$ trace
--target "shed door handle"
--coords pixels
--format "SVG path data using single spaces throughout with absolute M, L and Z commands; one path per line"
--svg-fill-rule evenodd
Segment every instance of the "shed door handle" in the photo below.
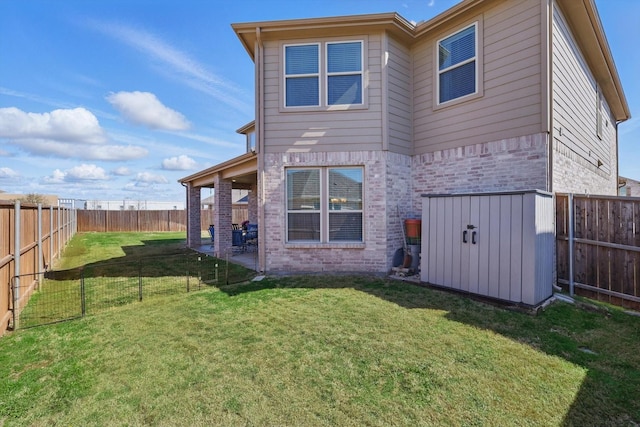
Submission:
M 478 232 L 474 231 L 472 233 L 472 244 L 476 245 L 476 237 L 477 233 Z
M 462 236 L 463 243 L 467 243 L 467 232 L 468 234 L 467 230 L 464 230 L 463 233 L 463 238 Z

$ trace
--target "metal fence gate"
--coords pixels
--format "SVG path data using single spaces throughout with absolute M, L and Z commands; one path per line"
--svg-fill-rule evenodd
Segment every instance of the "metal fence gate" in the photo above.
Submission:
M 11 282 L 11 300 L 21 292 L 15 285 L 22 287 L 27 283 L 36 283 L 31 287 L 32 294 L 27 305 L 13 311 L 13 316 L 9 327 L 14 330 L 71 320 L 108 309 L 153 297 L 188 292 L 201 289 L 211 285 L 215 286 L 240 282 L 248 279 L 245 271 L 234 271 L 234 266 L 227 261 L 202 254 L 192 253 L 178 255 L 154 257 L 150 259 L 122 262 L 101 262 L 74 269 L 50 271 L 14 277 Z

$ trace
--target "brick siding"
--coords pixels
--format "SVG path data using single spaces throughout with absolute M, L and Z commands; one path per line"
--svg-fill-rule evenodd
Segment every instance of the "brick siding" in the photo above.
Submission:
M 562 143 L 556 141 L 554 146 L 553 163 L 553 191 L 561 193 L 594 194 L 592 195 L 617 195 L 617 178 L 615 169 L 610 173 L 605 172 L 592 163 L 577 155 Z M 611 149 L 614 160 L 616 155 L 615 150 Z

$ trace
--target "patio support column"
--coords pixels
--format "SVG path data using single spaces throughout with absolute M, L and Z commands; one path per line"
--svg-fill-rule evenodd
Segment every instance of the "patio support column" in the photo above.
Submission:
M 249 191 L 248 196 L 248 220 L 253 224 L 258 224 L 258 188 L 257 183 L 253 183 Z
M 187 246 L 191 248 L 196 248 L 202 244 L 201 237 L 201 218 L 200 220 L 201 212 L 201 187 L 195 187 L 189 183 L 187 187 Z
M 214 256 L 220 258 L 224 257 L 226 251 L 232 247 L 232 182 L 221 178 L 218 173 L 214 178 L 214 208 L 215 206 L 214 217 L 215 236 L 214 245 Z

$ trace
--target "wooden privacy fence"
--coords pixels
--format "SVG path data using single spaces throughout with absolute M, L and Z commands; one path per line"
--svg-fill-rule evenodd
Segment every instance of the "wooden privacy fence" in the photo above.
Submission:
M 15 321 L 15 314 L 25 306 L 40 280 L 40 276 L 60 255 L 63 248 L 76 231 L 76 218 L 74 210 L 58 207 L 43 207 L 39 205 L 16 202 L 0 202 L 0 336 L 10 325 L 11 321 Z
M 186 210 L 122 210 L 118 211 L 102 210 L 77 210 L 78 232 L 137 232 L 186 231 Z M 240 224 L 249 217 L 246 205 L 234 205 L 232 209 L 232 222 Z M 215 210 L 201 210 L 201 230 L 208 230 L 210 224 L 213 224 L 213 218 Z
M 567 285 L 581 295 L 604 300 L 617 305 L 640 309 L 640 198 L 604 196 L 566 195 L 556 195 L 557 267 L 558 283 Z

